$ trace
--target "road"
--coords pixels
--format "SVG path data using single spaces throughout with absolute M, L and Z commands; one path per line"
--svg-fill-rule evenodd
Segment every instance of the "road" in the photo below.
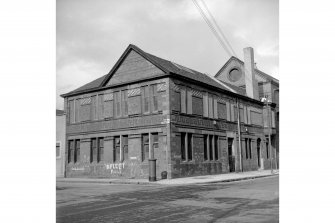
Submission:
M 57 183 L 57 205 L 56 207 L 57 223 L 67 222 L 71 223 L 84 222 L 171 222 L 188 222 L 186 223 L 203 222 L 279 222 L 279 176 L 274 176 L 265 178 L 227 183 L 175 186 L 145 185 L 127 185 L 84 183 Z

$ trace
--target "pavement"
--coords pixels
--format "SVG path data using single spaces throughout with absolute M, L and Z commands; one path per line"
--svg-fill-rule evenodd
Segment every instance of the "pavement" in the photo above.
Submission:
M 149 182 L 148 179 L 125 179 L 127 178 L 122 179 L 102 178 L 57 178 L 57 182 L 78 183 L 91 183 L 114 184 L 140 184 L 163 185 L 181 185 L 196 184 L 211 183 L 228 182 L 245 180 L 266 177 L 277 175 L 279 175 L 279 170 L 274 170 L 272 174 L 270 170 L 260 170 L 258 171 L 252 171 L 236 173 L 231 173 L 212 175 L 197 176 L 172 179 L 168 179 L 158 180 L 154 182 Z

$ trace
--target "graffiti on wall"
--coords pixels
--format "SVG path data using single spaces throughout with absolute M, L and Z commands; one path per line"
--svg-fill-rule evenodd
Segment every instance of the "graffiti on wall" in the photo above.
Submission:
M 110 170 L 110 171 L 112 175 L 115 174 L 122 174 L 122 170 L 125 168 L 125 164 L 124 162 L 122 163 L 117 163 L 105 164 L 106 169 L 109 170 Z

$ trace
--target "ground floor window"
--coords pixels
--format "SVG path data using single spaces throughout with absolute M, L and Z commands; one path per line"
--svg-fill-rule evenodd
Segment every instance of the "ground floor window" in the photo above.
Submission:
M 142 148 L 141 152 L 142 156 L 142 162 L 148 159 L 149 155 L 149 134 L 143 134 L 142 137 Z
M 219 158 L 219 137 L 214 135 L 204 135 L 204 160 L 218 160 Z
M 266 142 L 266 147 L 267 159 L 269 159 L 269 144 L 270 143 Z
M 103 152 L 104 144 L 104 138 L 92 138 L 91 140 L 90 157 L 90 161 L 91 163 L 95 161 L 98 162 L 103 161 L 103 157 L 104 151 Z
M 68 145 L 68 163 L 72 163 L 70 162 L 75 161 L 73 160 L 74 158 L 74 140 L 69 140 Z
M 122 149 L 123 147 L 122 152 L 122 163 L 123 161 L 128 159 L 128 135 L 124 135 L 123 137 L 122 135 Z
M 248 139 L 245 139 L 245 151 L 246 159 L 248 159 L 249 158 L 248 153 L 248 146 L 247 148 L 248 143 Z
M 114 139 L 113 155 L 113 161 L 114 163 L 120 161 L 120 144 L 121 146 L 120 136 L 115 136 Z
M 104 157 L 104 138 L 98 138 L 98 149 L 97 153 L 98 151 L 97 158 L 97 162 L 103 161 Z
M 252 141 L 253 140 L 249 139 L 249 158 L 252 159 Z
M 74 159 L 74 163 L 80 162 L 80 140 L 78 139 L 79 140 L 75 140 L 75 144 Z
M 143 162 L 146 160 L 148 160 L 150 151 L 149 148 L 151 143 L 152 151 L 152 156 L 154 156 L 154 150 L 159 148 L 159 136 L 157 132 L 155 133 L 150 133 L 142 134 L 142 145 L 141 149 L 142 161 Z
M 193 134 L 191 133 L 181 133 L 181 157 L 182 161 L 191 161 L 193 158 Z

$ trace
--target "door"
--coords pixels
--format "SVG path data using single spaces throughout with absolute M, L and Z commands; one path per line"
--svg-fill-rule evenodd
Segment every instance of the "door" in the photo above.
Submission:
M 235 157 L 234 157 L 232 152 L 233 138 L 228 138 L 228 156 L 229 168 L 229 172 L 235 172 Z

